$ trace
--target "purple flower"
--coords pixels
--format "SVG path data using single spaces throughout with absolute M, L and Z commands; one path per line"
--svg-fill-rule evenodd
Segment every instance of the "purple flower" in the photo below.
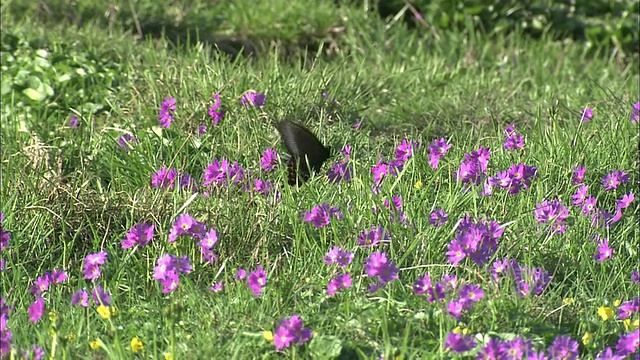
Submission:
M 419 143 L 409 140 L 408 142 L 407 139 L 403 139 L 402 143 L 395 149 L 395 159 L 400 163 L 406 163 L 413 154 L 414 150 L 419 147 Z
M 376 277 L 381 283 L 383 285 L 393 280 L 398 278 L 398 269 L 394 263 L 389 262 L 385 253 L 377 251 L 368 256 L 367 260 L 365 262 L 364 267 L 368 277 Z
M 11 235 L 9 231 L 4 230 L 3 226 L 4 218 L 4 214 L 0 212 L 0 251 L 4 251 L 5 249 L 9 247 L 9 241 L 11 237 Z
M 551 346 L 547 350 L 550 357 L 557 359 L 577 359 L 579 355 L 578 350 L 579 346 L 578 342 L 567 336 L 557 336 Z
M 66 281 L 68 278 L 67 272 L 64 270 L 60 269 L 56 269 L 51 272 L 50 277 L 52 282 L 56 284 L 59 284 Z
M 329 265 L 335 263 L 339 264 L 341 267 L 345 267 L 351 263 L 353 259 L 353 253 L 346 250 L 341 249 L 337 246 L 333 246 L 327 253 L 324 257 L 325 263 Z
M 333 162 L 331 169 L 327 173 L 328 178 L 330 183 L 335 185 L 343 181 L 347 182 L 351 180 L 352 172 L 353 172 L 353 168 L 349 163 L 347 159 L 334 163 Z
M 640 346 L 640 329 L 636 329 L 636 330 L 630 333 L 620 336 L 616 345 L 616 355 L 627 356 L 636 353 L 636 352 Z
M 340 274 L 335 276 L 334 278 L 329 281 L 327 288 L 327 295 L 332 296 L 336 294 L 339 290 L 348 288 L 352 286 L 352 281 L 351 276 L 347 273 L 343 273 L 345 274 Z
M 111 306 L 111 296 L 109 291 L 104 289 L 100 286 L 97 286 L 94 290 L 90 291 L 95 304 L 98 306 L 102 305 L 107 306 Z
M 584 184 L 583 183 L 576 191 L 572 196 L 573 202 L 572 200 L 572 204 L 578 206 L 582 205 L 586 198 L 588 193 L 588 185 Z
M 249 90 L 244 94 L 243 95 L 241 99 L 241 104 L 245 106 L 255 106 L 260 107 L 264 106 L 266 99 L 266 95 L 262 93 L 257 92 L 253 90 Z
M 464 309 L 467 310 L 474 304 L 484 297 L 484 290 L 477 285 L 473 284 L 464 284 L 460 289 L 459 293 L 459 297 Z
M 180 273 L 187 274 L 191 272 L 192 267 L 189 259 L 186 255 L 179 259 L 178 257 L 166 254 L 157 259 L 157 265 L 154 267 L 153 278 L 160 282 L 161 286 L 163 286 L 163 293 L 169 293 L 175 290 L 179 283 L 179 277 Z
M 220 160 L 215 158 L 213 163 L 208 164 L 207 168 L 204 169 L 202 176 L 203 180 L 202 184 L 203 188 L 212 184 L 224 187 L 228 186 L 229 182 L 230 181 L 235 184 L 239 183 L 244 177 L 244 169 L 236 162 L 230 165 L 228 160 L 225 157 Z
M 635 199 L 635 197 L 633 193 L 628 193 L 630 194 L 626 194 L 620 199 L 616 200 L 617 205 L 616 206 L 617 210 L 624 209 L 625 209 L 630 206 L 630 205 Z
M 100 266 L 106 262 L 107 255 L 107 251 L 102 251 L 98 253 L 93 253 L 86 256 L 84 261 L 83 274 L 85 279 L 96 280 L 100 277 L 101 273 Z
M 511 149 L 516 150 L 524 147 L 524 137 L 516 132 L 515 125 L 512 124 L 504 130 L 504 143 L 503 147 L 506 151 Z
M 169 188 L 173 188 L 175 184 L 175 180 L 178 175 L 177 169 L 170 169 L 163 167 L 158 170 L 157 174 L 152 174 L 151 183 L 152 187 L 158 187 L 164 189 Z
M 170 97 L 164 99 L 162 103 L 160 108 L 158 117 L 160 125 L 165 128 L 168 128 L 174 120 L 173 113 L 176 109 L 176 99 L 170 96 Z
M 312 333 L 309 328 L 303 328 L 303 321 L 297 314 L 293 314 L 290 318 L 286 318 L 281 320 L 278 328 L 274 332 L 274 343 L 276 350 L 281 350 L 285 348 L 290 347 L 293 343 L 301 345 L 310 340 Z
M 467 184 L 479 184 L 483 175 L 486 175 L 487 166 L 492 152 L 487 148 L 481 148 L 468 154 L 464 154 L 465 160 L 461 162 L 460 166 L 455 175 L 457 181 Z
M 444 347 L 445 349 L 449 349 L 454 353 L 460 353 L 468 351 L 476 347 L 476 344 L 472 337 L 458 334 L 451 332 L 447 334 Z
M 179 236 L 184 235 L 191 237 L 198 240 L 202 239 L 206 235 L 207 231 L 206 226 L 202 223 L 193 218 L 190 214 L 186 213 L 178 216 L 172 226 L 170 230 L 169 237 L 168 241 L 171 243 L 175 242 Z
M 600 239 L 597 249 L 597 253 L 593 255 L 597 263 L 599 263 L 607 259 L 607 258 L 612 259 L 613 255 L 613 250 L 609 246 L 608 238 L 603 238 L 605 239 Z
M 81 289 L 72 294 L 71 299 L 71 304 L 74 306 L 78 306 L 87 307 L 88 305 L 88 293 L 85 289 Z
M 499 339 L 495 338 L 491 338 L 487 342 L 485 346 L 480 349 L 475 359 L 480 360 L 501 359 L 502 353 L 501 348 L 503 344 Z
M 629 116 L 631 120 L 631 123 L 634 125 L 640 121 L 640 102 L 638 102 L 633 105 L 634 109 L 631 112 Z
M 595 359 L 596 360 L 624 360 L 626 356 L 616 354 L 615 355 L 610 347 L 606 347 L 604 351 L 600 352 Z
M 39 296 L 36 296 L 35 302 L 31 304 L 28 309 L 29 319 L 31 322 L 35 323 L 39 321 L 43 314 L 45 309 L 45 302 L 43 298 Z
M 604 176 L 602 180 L 602 185 L 605 190 L 609 190 L 616 189 L 619 184 L 623 183 L 627 183 L 629 180 L 629 175 L 624 171 L 614 169 L 609 173 Z
M 78 128 L 80 125 L 80 121 L 76 116 L 72 116 L 70 120 L 70 128 Z
M 555 233 L 565 233 L 565 227 L 564 223 L 568 216 L 570 209 L 563 205 L 557 198 L 552 201 L 545 200 L 540 204 L 536 204 L 536 208 L 534 212 L 537 222 L 541 224 L 548 223 L 550 224 L 549 230 Z
M 33 354 L 33 360 L 38 360 L 42 359 L 45 355 L 45 354 L 44 350 L 40 347 L 36 345 L 32 345 L 30 348 L 30 352 L 24 349 L 22 351 L 22 358 L 25 359 L 31 359 L 30 354 Z
M 208 109 L 208 113 L 211 118 L 213 122 L 213 126 L 217 126 L 222 119 L 224 118 L 225 112 L 220 109 L 221 104 L 220 95 L 215 93 L 214 98 L 214 104 Z
M 596 199 L 594 196 L 590 196 L 585 199 L 585 200 L 581 207 L 583 211 L 583 216 L 587 216 L 588 215 L 595 209 L 596 209 Z
M 197 136 L 201 136 L 207 132 L 207 126 L 205 125 L 199 125 L 197 129 L 196 137 Z
M 122 248 L 125 249 L 138 245 L 140 247 L 147 245 L 151 240 L 154 236 L 154 225 L 148 223 L 140 223 L 135 225 L 126 233 L 126 237 L 121 240 Z
M 618 319 L 625 319 L 629 318 L 634 314 L 640 313 L 640 298 L 637 296 L 630 301 L 626 301 L 618 307 Z
M 428 153 L 429 163 L 433 169 L 437 168 L 439 164 L 439 160 L 444 157 L 452 145 L 448 144 L 444 138 L 440 138 L 433 141 L 428 147 Z
M 498 246 L 497 240 L 502 236 L 503 229 L 497 222 L 482 220 L 475 222 L 467 215 L 460 222 L 456 230 L 455 237 L 448 245 L 448 250 L 446 254 L 449 261 L 456 267 L 465 257 L 469 256 L 477 265 L 484 265 L 495 252 Z
M 215 282 L 210 288 L 211 291 L 214 292 L 219 292 L 223 290 L 223 283 L 221 282 Z
M 431 212 L 431 213 L 429 217 L 429 223 L 435 227 L 439 227 L 448 222 L 448 215 L 443 209 L 439 208 L 438 208 Z
M 631 275 L 631 278 L 632 282 L 637 283 L 635 284 L 640 284 L 640 275 L 638 271 L 634 270 Z
M 344 217 L 337 206 L 331 207 L 330 203 L 323 203 L 319 205 L 312 208 L 311 211 L 306 211 L 303 215 L 303 222 L 313 223 L 314 226 L 318 228 L 328 225 L 331 218 L 336 218 L 340 220 Z
M 273 192 L 275 192 L 275 200 L 276 202 L 280 200 L 282 194 L 276 188 L 275 184 L 268 180 L 255 179 L 253 183 L 253 188 L 250 187 L 246 190 L 251 190 L 251 189 L 255 192 L 265 196 L 269 196 Z
M 588 122 L 593 116 L 593 109 L 589 108 L 585 108 L 582 113 L 581 116 L 581 121 Z
M 373 226 L 368 230 L 362 231 L 359 235 L 357 239 L 358 244 L 366 248 L 373 247 L 377 247 L 380 241 L 386 242 L 390 240 L 390 233 L 382 228 L 381 226 Z
M 130 152 L 129 144 L 130 145 L 136 145 L 138 144 L 138 140 L 136 138 L 129 134 L 125 134 L 117 138 L 117 142 L 119 146 L 125 150 L 126 152 Z
M 247 285 L 250 289 L 255 297 L 259 297 L 261 294 L 263 289 L 267 284 L 267 276 L 266 271 L 262 269 L 259 264 L 255 271 L 251 272 L 247 279 Z
M 269 172 L 274 169 L 278 161 L 278 155 L 275 149 L 267 148 L 269 149 L 266 149 L 263 155 L 260 160 L 260 166 L 267 172 Z
M 430 291 L 432 291 L 432 286 L 429 274 L 425 274 L 416 279 L 416 280 L 413 286 L 413 288 L 414 292 L 418 295 L 422 295 L 426 294 Z
M 579 166 L 577 166 L 573 168 L 573 174 L 572 183 L 578 185 L 576 184 L 580 184 L 584 181 L 585 171 L 586 173 L 586 168 Z
M 500 353 L 508 359 L 526 359 L 528 355 L 533 353 L 533 348 L 531 340 L 525 340 L 519 336 L 514 339 L 503 342 L 500 346 Z
M 236 280 L 241 280 L 245 279 L 247 275 L 246 274 L 246 270 L 241 268 L 237 270 L 235 277 Z

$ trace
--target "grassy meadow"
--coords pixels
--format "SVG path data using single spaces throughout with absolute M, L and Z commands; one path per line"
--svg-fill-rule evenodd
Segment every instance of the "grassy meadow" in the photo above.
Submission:
M 416 9 L 407 6 L 396 17 L 382 18 L 368 8 L 369 2 L 298 1 L 156 2 L 146 1 L 20 2 L 9 0 L 1 4 L 1 137 L 0 348 L 2 359 L 279 359 L 633 359 L 639 357 L 640 234 L 638 224 L 639 76 L 637 54 L 626 54 L 544 34 L 537 39 L 518 31 L 485 33 L 472 26 L 443 32 L 419 21 L 410 27 L 402 18 Z M 275 126 L 282 119 L 305 125 L 333 154 L 305 184 L 288 185 L 288 152 Z

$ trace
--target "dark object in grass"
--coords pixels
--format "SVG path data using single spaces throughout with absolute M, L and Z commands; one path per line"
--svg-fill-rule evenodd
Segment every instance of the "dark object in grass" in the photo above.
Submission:
M 330 156 L 330 148 L 324 146 L 313 133 L 301 125 L 287 120 L 277 122 L 276 126 L 281 136 L 287 150 L 291 156 L 288 165 L 288 181 L 289 185 L 293 185 L 307 181 L 310 177 L 311 169 L 315 172 L 319 172 L 323 164 Z

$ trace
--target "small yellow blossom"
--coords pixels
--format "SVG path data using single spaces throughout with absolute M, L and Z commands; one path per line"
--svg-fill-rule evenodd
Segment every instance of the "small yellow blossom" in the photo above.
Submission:
M 615 307 L 619 307 L 621 303 L 621 300 L 617 299 L 618 300 L 614 300 L 613 304 Z
M 582 341 L 583 345 L 587 346 L 588 345 L 593 341 L 593 334 L 589 332 L 585 332 L 585 333 L 582 338 Z
M 415 189 L 419 190 L 423 188 L 423 182 L 420 180 L 418 180 L 414 185 Z
M 133 337 L 130 344 L 131 348 L 133 352 L 138 352 L 142 350 L 143 350 L 144 347 L 142 342 L 139 338 L 135 337 Z
M 164 354 L 164 359 L 167 360 L 172 360 L 172 356 L 170 352 Z
M 468 335 L 470 332 L 471 331 L 467 328 L 462 328 L 459 326 L 458 326 L 452 330 L 452 332 L 457 334 Z
M 100 339 L 98 339 L 91 341 L 90 344 L 89 344 L 92 349 L 95 350 L 99 349 L 102 345 L 102 343 Z
M 568 297 L 563 299 L 563 304 L 566 306 L 570 306 L 574 304 L 575 303 L 575 299 L 572 297 Z
M 57 320 L 58 316 L 58 314 L 54 311 L 50 311 L 49 313 L 49 317 L 50 321 L 55 322 Z
M 273 342 L 274 338 L 273 333 L 270 331 L 266 330 L 262 332 L 263 338 L 268 342 Z
M 105 319 L 109 319 L 111 317 L 112 313 L 110 307 L 102 305 L 98 306 L 97 310 L 101 317 Z
M 597 312 L 603 321 L 607 321 L 612 319 L 614 315 L 614 311 L 612 308 L 603 306 L 599 308 Z
M 74 341 L 76 338 L 77 337 L 75 333 L 74 332 L 70 332 L 67 336 L 67 339 L 70 341 Z

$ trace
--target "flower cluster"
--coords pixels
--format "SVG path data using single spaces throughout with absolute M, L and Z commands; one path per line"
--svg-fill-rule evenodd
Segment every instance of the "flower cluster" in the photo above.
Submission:
M 207 165 L 202 175 L 203 182 L 202 183 L 203 188 L 213 184 L 217 186 L 226 187 L 228 186 L 229 182 L 236 184 L 240 183 L 244 178 L 244 169 L 236 162 L 230 164 L 228 160 L 224 157 L 220 159 L 215 158 L 213 162 Z
M 312 223 L 316 228 L 320 228 L 325 226 L 329 224 L 331 218 L 336 218 L 339 220 L 343 220 L 343 215 L 338 206 L 331 207 L 330 203 L 323 203 L 319 205 L 312 208 L 311 211 L 305 211 L 302 217 L 303 221 L 308 223 Z
M 151 179 L 151 186 L 156 188 L 167 189 L 167 188 L 171 189 L 175 187 L 177 177 L 179 180 L 178 184 L 180 188 L 187 189 L 195 191 L 197 184 L 193 178 L 188 174 L 184 174 L 180 173 L 177 169 L 173 168 L 169 169 L 165 167 L 161 167 L 156 174 L 152 174 Z
M 101 273 L 101 266 L 105 264 L 107 257 L 107 251 L 100 251 L 102 252 L 89 254 L 84 258 L 83 274 L 85 279 L 89 279 L 95 281 L 100 277 Z
M 509 126 L 504 130 L 504 142 L 503 149 L 508 150 L 512 149 L 515 150 L 520 149 L 524 147 L 524 137 L 520 134 L 516 132 L 515 125 L 513 124 Z
M 496 176 L 488 177 L 485 181 L 484 186 L 483 195 L 492 195 L 494 186 L 508 190 L 509 194 L 513 195 L 518 194 L 521 190 L 530 188 L 531 184 L 531 180 L 537 176 L 537 169 L 538 168 L 519 163 L 520 164 L 512 164 L 508 170 L 497 172 Z
M 222 119 L 223 119 L 225 115 L 225 111 L 224 111 L 220 108 L 221 106 L 220 94 L 215 94 L 214 97 L 214 102 L 212 106 L 208 108 L 208 113 L 211 118 L 213 122 L 213 126 L 217 126 Z
M 165 98 L 162 103 L 160 108 L 158 117 L 160 125 L 165 128 L 169 128 L 174 120 L 173 114 L 176 109 L 176 99 L 170 96 L 169 98 Z
M 7 323 L 9 319 L 9 312 L 13 310 L 13 308 L 6 305 L 6 300 L 4 297 L 0 297 L 0 356 L 6 356 L 10 353 L 11 349 L 11 345 L 13 342 L 13 335 L 12 331 L 8 328 Z
M 367 248 L 372 247 L 377 247 L 380 242 L 388 242 L 390 239 L 390 235 L 389 231 L 384 230 L 381 226 L 373 226 L 368 230 L 362 231 L 359 235 L 357 239 L 358 244 L 363 247 Z
M 304 326 L 303 320 L 296 314 L 293 314 L 290 318 L 286 318 L 281 320 L 278 327 L 274 332 L 274 343 L 276 350 L 281 350 L 295 344 L 301 345 L 310 340 L 312 333 L 310 329 L 302 327 Z
M 501 236 L 504 230 L 499 223 L 482 219 L 477 222 L 473 222 L 467 214 L 460 222 L 456 230 L 454 238 L 448 245 L 448 250 L 446 253 L 449 262 L 456 266 L 465 258 L 470 257 L 477 265 L 484 265 L 495 252 L 498 247 L 498 240 Z
M 186 255 L 181 258 L 167 254 L 165 254 L 158 259 L 156 265 L 153 270 L 153 278 L 159 282 L 163 288 L 162 293 L 168 293 L 173 292 L 179 286 L 179 274 L 187 274 L 191 272 L 192 268 L 191 262 Z
M 615 169 L 609 173 L 604 176 L 601 182 L 604 190 L 610 190 L 615 189 L 621 184 L 628 183 L 629 179 L 629 175 L 624 171 L 622 171 Z
M 547 230 L 551 233 L 557 234 L 560 233 L 564 233 L 566 229 L 565 222 L 570 212 L 570 208 L 566 206 L 559 200 L 556 198 L 552 201 L 545 200 L 541 203 L 537 204 L 534 213 L 536 220 L 539 224 L 548 224 Z
M 448 215 L 443 209 L 439 208 L 436 209 L 430 213 L 429 218 L 429 223 L 435 227 L 439 227 L 448 222 Z
M 241 98 L 241 104 L 245 106 L 255 106 L 260 107 L 264 106 L 264 105 L 266 101 L 266 95 L 262 93 L 252 90 L 248 90 L 250 91 L 245 92 Z
M 328 172 L 327 175 L 331 184 L 337 184 L 343 181 L 350 182 L 353 171 L 353 168 L 349 161 L 351 154 L 351 145 L 345 145 L 345 147 L 339 152 L 344 155 L 343 159 L 335 163 L 333 163 L 331 168 Z
M 116 140 L 119 146 L 124 149 L 127 153 L 130 152 L 130 145 L 138 145 L 138 141 L 136 138 L 131 135 L 127 133 L 117 138 Z
M 267 148 L 263 154 L 263 155 L 260 160 L 260 164 L 261 168 L 268 172 L 272 171 L 275 167 L 278 162 L 278 155 L 276 150 L 275 149 Z
M 325 263 L 329 265 L 336 264 L 343 268 L 351 264 L 354 256 L 352 252 L 342 249 L 337 246 L 333 246 L 326 254 L 324 258 Z M 351 287 L 352 283 L 351 276 L 347 273 L 340 273 L 332 278 L 327 285 L 327 295 L 332 296 L 336 294 L 339 290 Z
M 541 294 L 550 282 L 552 278 L 547 271 L 542 268 L 534 268 L 518 264 L 515 260 L 506 258 L 500 261 L 494 261 L 489 270 L 494 280 L 498 282 L 504 277 L 512 279 L 514 284 L 516 293 L 523 298 L 530 294 L 537 296 Z
M 266 271 L 262 269 L 262 268 L 259 264 L 256 269 L 257 270 L 252 271 L 247 278 L 247 285 L 252 292 L 255 297 L 259 297 L 261 295 L 264 288 L 267 284 L 267 275 Z
M 459 168 L 456 172 L 455 176 L 458 181 L 464 184 L 472 184 L 476 185 L 480 184 L 484 175 L 486 175 L 487 167 L 492 152 L 487 148 L 482 148 L 464 155 L 465 160 L 462 161 Z
M 186 213 L 185 214 L 179 215 L 174 222 L 169 232 L 169 236 L 168 241 L 171 243 L 175 242 L 180 236 L 188 237 L 198 241 L 197 245 L 199 246 L 204 260 L 212 264 L 217 260 L 217 256 L 214 252 L 214 247 L 218 240 L 218 238 L 216 230 L 212 228 L 209 229 L 205 224 L 195 219 L 190 214 Z
M 395 264 L 389 261 L 386 254 L 383 252 L 377 251 L 370 254 L 366 260 L 364 266 L 367 276 L 375 278 L 374 282 L 370 284 L 369 292 L 372 293 L 384 287 L 389 282 L 398 278 L 398 269 Z
M 109 291 L 97 286 L 91 293 L 93 299 L 96 306 L 111 306 L 111 295 Z M 88 298 L 89 294 L 86 289 L 81 289 L 73 293 L 71 297 L 71 304 L 74 306 L 88 307 Z
M 448 151 L 452 145 L 448 143 L 443 137 L 439 139 L 435 139 L 428 147 L 428 155 L 429 163 L 434 170 L 438 167 L 440 159 L 445 156 Z
M 142 247 L 148 244 L 154 236 L 154 225 L 147 223 L 140 223 L 135 225 L 126 233 L 125 238 L 121 240 L 122 248 L 125 249 L 130 248 L 136 245 L 139 247 Z

